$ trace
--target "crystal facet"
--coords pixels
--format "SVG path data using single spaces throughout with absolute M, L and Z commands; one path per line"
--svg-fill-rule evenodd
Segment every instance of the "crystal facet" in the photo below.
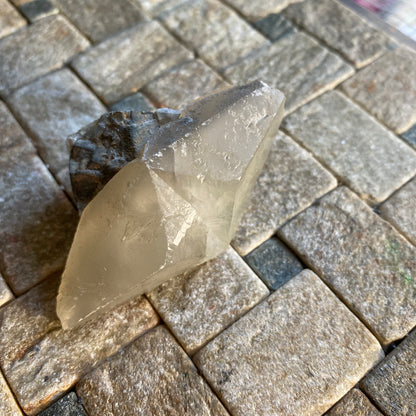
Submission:
M 257 81 L 245 86 L 231 88 L 199 99 L 183 109 L 182 114 L 158 114 L 164 121 L 142 143 L 138 157 L 121 168 L 84 209 L 78 227 L 63 275 L 57 302 L 57 312 L 64 328 L 69 328 L 130 298 L 152 289 L 169 278 L 184 272 L 218 255 L 226 249 L 236 230 L 253 187 L 267 156 L 283 115 L 284 94 Z

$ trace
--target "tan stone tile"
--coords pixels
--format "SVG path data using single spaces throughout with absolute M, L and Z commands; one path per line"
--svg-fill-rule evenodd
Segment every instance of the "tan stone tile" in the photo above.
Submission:
M 232 242 L 233 246 L 241 255 L 245 255 L 273 235 L 277 228 L 290 218 L 294 216 L 307 207 L 315 200 L 335 187 L 337 182 L 333 176 L 327 171 L 306 151 L 299 146 L 291 139 L 282 133 L 275 138 L 271 152 L 253 191 L 250 203 L 241 221 L 240 225 Z
M 332 408 L 324 415 L 329 416 L 382 416 L 382 414 L 372 405 L 370 401 L 359 389 L 354 389 L 349 392 Z
M 373 332 L 384 345 L 403 337 L 416 323 L 416 248 L 409 243 L 386 222 L 373 212 L 367 205 L 348 189 L 341 187 L 327 195 L 281 228 L 279 234 L 297 253 L 306 264 L 317 272 L 323 279 Z
M 195 355 L 194 360 L 211 385 L 234 416 L 247 415 L 282 415 L 311 416 L 320 415 L 348 391 L 383 355 L 382 349 L 375 338 L 313 272 L 306 270 L 296 276 L 203 348 Z
M 0 38 L 6 36 L 10 34 L 16 30 L 26 25 L 26 21 L 21 16 L 15 8 L 6 0 L 0 0 Z
M 409 148 L 406 144 L 342 94 L 335 91 L 330 91 L 307 104 L 285 118 L 282 127 L 303 146 L 310 150 L 323 164 L 331 169 L 342 181 L 370 203 L 377 203 L 383 201 L 394 191 L 416 174 L 416 152 Z
M 141 337 L 84 378 L 77 386 L 77 390 L 89 415 L 94 416 L 108 415 L 117 416 L 133 415 L 172 416 L 226 416 L 228 413 L 200 375 L 192 362 L 176 342 L 172 336 L 163 326 L 159 326 Z
M 0 273 L 0 307 L 8 302 L 14 298 L 13 294 L 1 275 Z
M 23 416 L 23 415 L 18 406 L 14 398 L 12 393 L 9 388 L 0 371 L 0 414 L 3 416 Z
M 193 354 L 194 352 L 255 305 L 269 293 L 266 287 L 231 247 L 223 254 L 200 267 L 197 271 L 173 278 L 149 293 L 149 298 L 155 308 L 189 354 Z

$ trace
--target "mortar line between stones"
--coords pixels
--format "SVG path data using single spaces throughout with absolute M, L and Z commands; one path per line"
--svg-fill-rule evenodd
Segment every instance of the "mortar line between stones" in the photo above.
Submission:
M 16 6 L 13 2 L 9 1 L 8 2 L 22 18 L 26 21 L 27 25 L 31 25 L 32 24 L 26 16 L 21 12 L 20 7 Z M 6 37 L 10 35 L 16 33 L 16 31 L 14 31 L 9 34 L 9 35 L 6 35 Z M 20 28 L 16 30 L 19 30 L 24 28 L 27 26 L 23 26 Z

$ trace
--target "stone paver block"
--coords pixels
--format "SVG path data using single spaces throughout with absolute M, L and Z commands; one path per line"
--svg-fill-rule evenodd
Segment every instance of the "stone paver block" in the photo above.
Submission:
M 362 197 L 372 203 L 382 202 L 394 191 L 410 179 L 416 172 L 416 152 L 411 150 L 405 143 L 339 92 L 330 91 L 299 109 L 284 119 L 283 127 L 299 142 L 313 153 L 324 165 L 328 167 L 346 184 Z
M 140 11 L 139 7 L 129 0 L 67 0 L 54 0 L 62 13 L 82 32 L 94 42 L 100 41 L 125 29 L 143 20 L 144 16 Z
M 0 265 L 3 276 L 16 294 L 20 294 L 48 276 L 61 270 L 64 265 L 77 223 L 78 217 L 76 212 L 56 183 L 45 166 L 37 156 L 27 155 L 20 155 L 19 160 L 11 159 L 0 160 L 0 185 L 1 195 L 0 232 Z
M 303 265 L 289 248 L 276 238 L 271 238 L 262 244 L 246 256 L 245 259 L 249 265 L 267 285 L 270 289 L 275 290 L 277 289 L 303 270 Z
M 191 0 L 179 4 L 175 7 L 162 13 L 158 16 L 167 27 L 191 49 L 195 50 L 202 59 L 215 68 L 222 70 L 226 67 L 247 56 L 254 50 L 268 45 L 268 40 L 255 30 L 232 10 L 216 0 Z
M 401 137 L 409 144 L 414 148 L 416 149 L 416 125 L 414 125 L 414 126 L 404 133 L 403 133 Z
M 416 385 L 415 381 L 416 377 L 416 331 L 414 330 L 410 335 L 373 370 L 366 377 L 360 385 L 366 393 L 386 416 L 410 416 L 416 414 Z
M 275 42 L 269 48 L 264 48 L 256 54 L 228 68 L 224 73 L 225 78 L 234 83 L 245 83 L 256 79 L 260 79 L 268 84 L 281 90 L 286 96 L 285 111 L 290 112 L 326 91 L 332 88 L 353 74 L 354 70 L 338 56 L 330 52 L 311 37 L 302 32 L 296 32 Z
M 226 0 L 226 2 L 236 9 L 247 18 L 253 21 L 263 18 L 272 13 L 277 13 L 281 11 L 289 5 L 303 0 L 266 0 L 259 2 L 248 0 Z
M 6 0 L 0 0 L 0 38 L 6 36 L 10 34 L 16 30 L 26 25 L 26 21 L 21 16 L 15 8 Z
M 380 210 L 382 216 L 391 223 L 415 245 L 416 245 L 416 225 L 415 221 L 416 215 L 416 178 L 415 178 L 403 187 L 383 204 L 381 205 Z
M 19 298 L 0 309 L 0 331 L 3 335 L 0 339 L 0 364 L 23 410 L 29 415 L 36 414 L 65 393 L 86 373 L 130 342 L 138 336 L 158 323 L 158 317 L 148 301 L 143 296 L 116 307 L 108 313 L 77 328 L 65 331 L 61 329 L 55 310 L 56 305 L 57 281 L 46 281 Z
M 287 136 L 280 133 L 274 140 L 270 154 L 254 188 L 250 202 L 232 242 L 233 247 L 242 255 L 247 254 L 273 235 L 277 228 L 290 218 L 294 216 L 311 204 L 315 199 L 320 197 L 335 187 L 337 183 L 334 177 L 328 172 L 308 153 Z
M 23 415 L 18 406 L 3 376 L 0 371 L 0 414 L 3 416 L 23 416 Z
M 192 59 L 193 55 L 180 44 L 156 21 L 143 22 L 115 36 L 104 41 L 80 55 L 73 62 L 73 66 L 76 70 L 91 86 L 94 90 L 107 104 L 111 104 L 138 90 L 154 78 L 174 66 Z
M 35 154 L 36 151 L 33 145 L 4 103 L 0 100 L 0 160 L 4 159 L 8 160 L 13 157 L 19 157 L 24 154 Z
M 323 198 L 281 228 L 279 234 L 297 253 L 306 265 L 310 266 L 368 326 L 384 345 L 401 338 L 416 325 L 416 249 L 386 222 L 377 215 L 361 200 L 347 188 L 341 187 Z
M 65 396 L 45 410 L 37 416 L 88 416 L 78 399 L 75 393 L 72 392 Z
M 343 84 L 341 87 L 347 94 L 378 119 L 397 133 L 402 133 L 411 127 L 416 121 L 416 53 L 405 47 L 400 47 L 386 54 L 372 64 L 365 68 Z
M 178 416 L 227 416 L 227 412 L 199 374 L 192 362 L 176 342 L 170 333 L 163 326 L 159 326 L 141 337 L 105 363 L 81 380 L 77 387 L 78 394 L 82 399 L 87 411 L 90 416 L 123 416 L 127 415 Z
M 197 353 L 194 360 L 211 385 L 233 415 L 274 415 L 319 416 L 340 398 L 374 365 L 382 358 L 383 352 L 376 339 L 312 271 L 306 270 L 296 276 Z
M 353 389 L 344 396 L 330 411 L 326 413 L 326 416 L 383 416 L 371 403 L 369 399 L 358 389 Z
M 19 9 L 30 22 L 34 22 L 35 21 L 46 17 L 52 15 L 59 13 L 59 9 L 48 0 L 34 0 L 21 5 Z
M 197 271 L 174 278 L 163 284 L 149 293 L 149 298 L 155 308 L 180 342 L 188 354 L 192 354 L 216 335 L 269 294 L 267 288 L 237 254 L 230 248 L 223 254 L 200 267 Z
M 181 108 L 194 100 L 215 90 L 229 85 L 218 75 L 199 59 L 185 64 L 175 68 L 146 85 L 143 91 L 158 107 Z
M 377 30 L 373 27 L 365 20 L 357 14 L 336 0 L 306 0 L 306 1 L 292 5 L 285 10 L 285 15 L 294 20 L 298 25 L 302 26 L 309 32 L 337 51 L 358 68 L 365 66 L 386 52 L 391 41 L 384 33 Z
M 273 41 L 276 41 L 294 33 L 297 31 L 297 28 L 287 19 L 281 14 L 271 14 L 263 18 L 254 22 L 254 26 L 262 33 L 268 38 Z
M 143 111 L 145 112 L 150 111 L 150 112 L 155 110 L 154 105 L 149 101 L 147 97 L 140 92 L 137 92 L 127 97 L 116 103 L 111 106 L 111 111 L 132 111 L 130 110 L 139 111 Z
M 61 66 L 76 54 L 88 46 L 88 42 L 63 16 L 57 15 L 39 20 L 26 28 L 22 29 L 7 37 L 0 39 L 0 79 L 0 95 L 7 95 L 11 90 L 31 81 Z
M 9 301 L 13 299 L 13 295 L 10 289 L 6 283 L 1 275 L 0 276 L 0 307 Z
M 68 68 L 52 73 L 16 91 L 7 99 L 16 116 L 32 137 L 43 160 L 49 167 L 56 177 L 61 178 L 63 174 L 67 179 L 64 184 L 68 190 L 69 175 L 68 171 L 69 157 L 66 141 L 67 136 L 77 131 L 100 116 L 106 109 L 102 103 L 92 93 Z

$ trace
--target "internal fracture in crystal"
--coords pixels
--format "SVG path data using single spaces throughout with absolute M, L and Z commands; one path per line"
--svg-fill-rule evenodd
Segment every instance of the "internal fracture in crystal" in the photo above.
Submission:
M 57 312 L 64 328 L 70 328 L 129 299 L 152 289 L 168 279 L 191 269 L 215 257 L 226 250 L 237 228 L 253 187 L 266 159 L 283 114 L 284 97 L 282 93 L 257 80 L 245 86 L 231 88 L 199 99 L 178 112 L 165 109 L 145 115 L 137 113 L 110 113 L 111 120 L 116 120 L 119 147 L 124 149 L 123 157 L 113 151 L 114 143 L 103 139 L 109 126 L 101 119 L 83 129 L 75 136 L 70 170 L 75 194 L 81 194 L 78 204 L 83 211 L 62 278 L 57 303 Z M 91 160 L 91 154 L 97 159 L 96 151 L 91 153 L 91 135 L 101 135 L 101 159 L 105 160 L 104 165 Z M 94 180 L 87 185 L 88 192 L 82 194 L 82 177 L 86 178 L 92 170 Z M 88 195 L 95 196 L 88 204 Z

